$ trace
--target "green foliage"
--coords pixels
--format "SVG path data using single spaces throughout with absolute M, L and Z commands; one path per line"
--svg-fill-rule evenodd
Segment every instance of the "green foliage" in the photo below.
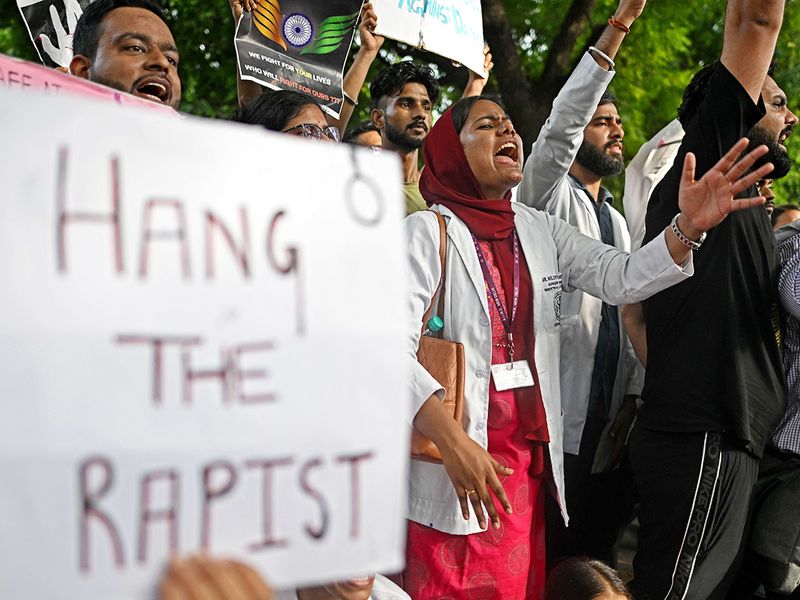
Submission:
M 33 61 L 38 61 L 38 55 L 30 39 L 15 2 L 0 2 L 0 53 L 6 54 L 20 58 Z
M 674 117 L 683 89 L 696 70 L 719 57 L 725 0 L 688 0 L 683 2 L 650 0 L 641 19 L 635 24 L 617 59 L 617 74 L 611 87 L 619 98 L 626 131 L 626 155 L 631 158 L 640 145 Z M 233 47 L 234 27 L 228 4 L 222 0 L 211 2 L 196 0 L 164 0 L 175 37 L 181 51 L 181 75 L 184 89 L 182 110 L 192 114 L 210 117 L 228 117 L 236 107 L 235 71 L 236 63 Z M 522 59 L 524 72 L 534 85 L 541 74 L 553 41 L 571 4 L 571 0 L 504 0 L 505 6 L 514 41 Z M 788 0 L 784 26 L 776 56 L 779 66 L 776 78 L 789 95 L 791 107 L 800 105 L 800 0 Z M 391 62 L 406 58 L 429 62 L 444 83 L 439 111 L 459 97 L 466 81 L 465 69 L 452 66 L 449 61 L 387 40 L 366 81 L 379 69 Z M 14 2 L 10 0 L 0 5 L 0 52 L 32 60 L 37 58 Z M 617 0 L 598 0 L 572 53 L 573 59 L 577 59 L 616 8 Z M 780 202 L 800 201 L 800 163 L 790 175 L 774 184 Z M 365 84 L 352 124 L 369 117 L 367 84 Z M 621 177 L 607 182 L 617 197 L 621 193 L 622 181 Z M 789 151 L 800 156 L 797 142 L 790 138 Z M 504 57 L 495 55 L 495 63 L 503 62 Z
M 208 2 L 200 0 L 166 0 L 167 11 L 172 31 L 181 54 L 180 73 L 183 85 L 183 95 L 182 110 L 200 116 L 229 118 L 237 106 L 235 79 L 236 59 L 233 48 L 234 24 L 228 4 L 224 2 Z

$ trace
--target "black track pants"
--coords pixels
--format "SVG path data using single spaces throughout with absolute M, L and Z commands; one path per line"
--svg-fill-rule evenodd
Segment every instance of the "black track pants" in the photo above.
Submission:
M 725 597 L 741 563 L 741 540 L 745 529 L 753 486 L 758 475 L 758 458 L 727 443 L 719 433 L 666 433 L 649 431 L 636 426 L 632 434 L 630 452 L 634 475 L 640 498 L 638 547 L 634 562 L 634 578 L 631 587 L 636 600 L 712 600 Z

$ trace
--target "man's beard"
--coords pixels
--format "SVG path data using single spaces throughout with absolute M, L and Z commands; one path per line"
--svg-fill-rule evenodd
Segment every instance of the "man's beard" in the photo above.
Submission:
M 413 137 L 404 132 L 407 130 L 404 130 L 395 129 L 387 120 L 385 123 L 385 131 L 387 139 L 397 148 L 403 152 L 411 152 L 422 147 L 425 137 L 419 138 Z
M 624 160 L 622 155 L 612 156 L 599 147 L 589 143 L 584 140 L 581 145 L 577 153 L 575 160 L 583 167 L 601 177 L 617 175 L 624 171 Z M 618 142 L 609 142 L 608 146 Z
M 788 174 L 792 165 L 791 161 L 786 151 L 782 148 L 772 132 L 760 126 L 754 126 L 750 131 L 748 135 L 749 143 L 745 153 L 750 151 L 761 145 L 766 145 L 769 151 L 753 165 L 752 170 L 756 170 L 767 162 L 771 162 L 774 166 L 773 171 L 766 175 L 767 178 L 774 179 L 782 178 Z

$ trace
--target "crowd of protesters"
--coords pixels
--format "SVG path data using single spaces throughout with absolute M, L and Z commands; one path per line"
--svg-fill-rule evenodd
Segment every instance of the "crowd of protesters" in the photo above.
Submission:
M 407 60 L 388 66 L 369 82 L 370 121 L 347 127 L 383 38 L 374 33 L 379 16 L 368 1 L 361 9 L 359 50 L 344 78 L 344 110 L 333 121 L 313 98 L 295 91 L 268 91 L 237 77 L 240 105 L 232 120 L 315 141 L 352 143 L 400 156 L 410 263 L 408 349 L 413 426 L 437 444 L 442 462 L 410 461 L 406 570 L 274 594 L 286 598 L 684 599 L 746 598 L 764 579 L 748 543 L 762 499 L 800 474 L 800 234 L 798 205 L 776 206 L 771 180 L 786 176 L 791 164 L 784 143 L 798 120 L 773 74 L 773 59 L 786 0 L 728 0 L 721 53 L 688 83 L 677 117 L 643 146 L 626 171 L 623 156 L 625 99 L 610 94 L 616 56 L 635 21 L 645 13 L 646 0 L 621 0 L 603 33 L 582 57 L 561 90 L 536 140 L 521 140 L 500 98 L 482 94 L 486 80 L 472 73 L 462 98 L 432 123 L 440 86 L 431 68 Z M 75 30 L 70 74 L 178 109 L 180 103 L 179 48 L 159 7 L 150 0 L 98 0 L 88 5 Z M 274 595 L 253 571 L 239 563 L 196 557 L 172 562 L 160 587 L 163 598 L 263 599 Z M 442 336 L 465 345 L 464 420 L 458 424 L 441 407 L 445 389 L 416 359 L 423 315 L 435 301 L 443 275 L 446 280 Z M 636 515 L 639 537 L 628 587 L 612 567 L 619 538 Z M 623 217 L 603 180 L 626 172 Z M 788 510 L 773 527 L 797 530 L 800 514 Z M 230 0 L 234 19 L 253 9 L 252 0 Z M 440 261 L 440 244 L 448 250 L 444 274 Z M 485 69 L 491 72 L 493 56 L 486 47 Z M 784 597 L 766 587 L 767 597 Z

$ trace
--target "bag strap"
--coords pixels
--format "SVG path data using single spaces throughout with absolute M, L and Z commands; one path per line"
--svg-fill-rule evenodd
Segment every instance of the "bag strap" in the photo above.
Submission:
M 439 255 L 441 267 L 441 276 L 436 290 L 431 298 L 431 302 L 422 319 L 422 324 L 421 333 L 424 333 L 428 322 L 431 317 L 437 295 L 439 296 L 438 311 L 440 316 L 443 315 L 445 285 L 447 244 L 446 229 L 446 224 L 442 215 L 435 211 L 431 211 L 436 216 L 439 228 Z M 436 336 L 441 337 L 441 330 Z

